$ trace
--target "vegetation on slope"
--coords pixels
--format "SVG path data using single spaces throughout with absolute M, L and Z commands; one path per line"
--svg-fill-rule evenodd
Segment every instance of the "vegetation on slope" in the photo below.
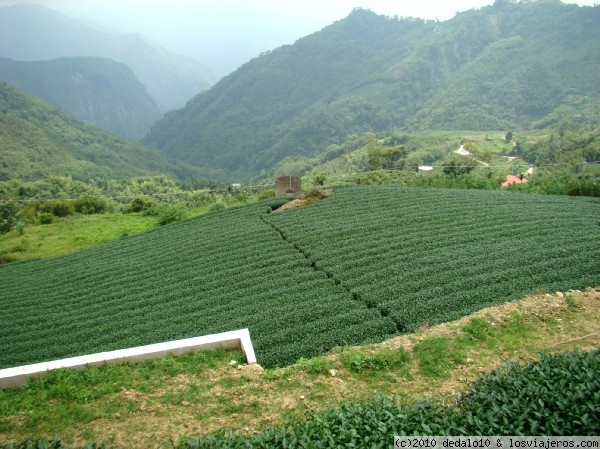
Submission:
M 15 180 L 0 182 L 0 264 L 23 260 L 53 257 L 71 252 L 86 247 L 146 231 L 155 227 L 210 211 L 254 202 L 274 196 L 274 191 L 255 188 L 236 188 L 200 179 L 177 181 L 165 176 L 148 176 L 122 180 L 93 180 L 87 183 L 60 176 L 48 176 L 43 179 L 30 182 Z
M 43 178 L 47 174 L 71 176 L 79 180 L 87 180 L 95 178 L 129 178 L 137 175 L 160 174 L 169 174 L 176 177 L 187 178 L 201 176 L 201 172 L 189 164 L 173 161 L 157 151 L 115 136 L 105 131 L 84 124 L 59 108 L 40 99 L 29 95 L 0 80 L 0 181 L 14 179 L 31 180 Z
M 161 114 L 153 99 L 148 95 L 145 88 L 137 79 L 129 67 L 106 58 L 90 57 L 79 57 L 75 58 L 61 58 L 49 61 L 15 61 L 5 58 L 0 58 L 0 79 L 9 83 L 31 94 L 42 98 L 61 107 L 86 123 L 97 126 L 121 136 L 134 140 L 140 140 L 155 122 L 160 118 Z
M 600 7 L 580 7 L 556 2 L 538 1 L 518 3 L 498 2 L 492 6 L 466 12 L 442 23 L 382 17 L 369 11 L 357 9 L 350 16 L 288 46 L 282 47 L 249 62 L 207 91 L 195 97 L 183 109 L 169 113 L 154 127 L 144 141 L 170 155 L 241 176 L 256 175 L 289 156 L 316 156 L 331 144 L 340 144 L 349 134 L 369 131 L 455 129 L 491 130 L 549 126 L 567 113 L 575 111 L 582 123 L 597 123 L 598 85 L 597 73 L 600 61 L 596 43 L 600 38 L 597 25 Z
M 513 364 L 491 373 L 475 383 L 467 393 L 449 406 L 436 401 L 426 400 L 410 404 L 378 397 L 361 402 L 345 404 L 336 409 L 311 414 L 304 422 L 293 421 L 252 436 L 220 433 L 213 437 L 201 438 L 179 445 L 181 449 L 234 448 L 325 448 L 358 447 L 382 448 L 389 447 L 392 435 L 560 435 L 595 436 L 600 429 L 600 411 L 596 403 L 599 397 L 598 382 L 593 378 L 600 367 L 600 350 L 589 353 L 571 353 L 554 356 L 543 356 L 540 361 L 523 366 Z
M 262 179 L 286 173 L 303 177 L 303 185 L 386 184 L 390 183 L 411 187 L 429 187 L 483 189 L 500 189 L 507 175 L 522 175 L 529 181 L 525 184 L 511 186 L 512 190 L 545 194 L 600 197 L 600 129 L 596 126 L 580 126 L 565 120 L 557 129 L 529 131 L 516 133 L 449 131 L 410 133 L 398 131 L 376 134 L 350 135 L 341 145 L 330 145 L 325 153 L 314 158 L 290 157 L 283 160 Z M 432 173 L 427 175 L 417 173 L 420 165 L 432 166 Z M 469 151 L 467 155 L 458 154 L 459 148 Z
M 323 354 L 335 346 L 378 339 L 459 317 L 490 305 L 505 302 L 540 289 L 554 291 L 600 284 L 596 261 L 600 255 L 597 199 L 509 194 L 504 192 L 408 189 L 384 186 L 337 189 L 332 197 L 311 206 L 278 214 L 267 213 L 282 200 L 220 211 L 49 261 L 18 263 L 0 267 L 1 300 L 0 363 L 2 367 L 249 327 L 260 362 L 267 367 L 287 365 L 301 358 Z M 39 329 L 34 323 L 51 318 L 54 327 Z
M 371 421 L 386 423 L 390 439 L 394 429 L 412 433 L 405 425 L 411 421 L 423 433 L 422 422 L 440 425 L 441 417 L 447 417 L 446 424 L 456 421 L 456 416 L 443 410 L 440 404 L 448 405 L 471 390 L 469 409 L 480 403 L 483 413 L 473 415 L 483 419 L 493 409 L 496 416 L 509 416 L 515 406 L 525 414 L 528 406 L 533 412 L 542 398 L 546 411 L 558 405 L 563 412 L 548 414 L 549 420 L 533 420 L 537 434 L 545 434 L 544 427 L 559 416 L 563 417 L 561 433 L 571 433 L 568 427 L 583 433 L 582 422 L 596 424 L 598 384 L 593 376 L 600 342 L 598 331 L 599 293 L 591 289 L 586 292 L 540 294 L 515 302 L 487 309 L 455 322 L 421 329 L 417 334 L 403 335 L 376 345 L 338 348 L 327 356 L 301 360 L 298 364 L 282 369 L 261 371 L 244 365 L 231 364 L 231 359 L 243 362 L 242 354 L 235 352 L 203 353 L 142 363 L 88 368 L 83 371 L 56 371 L 30 382 L 27 388 L 0 391 L 0 442 L 20 441 L 33 435 L 44 436 L 60 435 L 63 445 L 81 447 L 85 442 L 104 441 L 111 447 L 145 448 L 180 440 L 179 447 L 219 444 L 222 448 L 243 440 L 264 441 L 293 432 L 303 440 L 310 435 L 325 441 L 337 416 L 346 418 L 344 429 L 356 428 L 353 438 L 367 437 L 361 429 L 370 428 L 368 435 L 375 435 L 380 427 Z M 506 403 L 502 393 L 516 382 L 520 401 Z M 395 420 L 394 413 L 381 416 L 381 408 L 394 412 L 399 406 L 406 420 Z M 490 375 L 495 368 L 501 368 L 503 361 L 520 362 L 521 368 L 514 365 Z M 573 350 L 597 352 L 585 354 L 551 355 Z M 527 433 L 525 427 L 512 426 L 507 433 Z M 537 381 L 541 374 L 556 381 L 547 383 Z M 495 392 L 481 397 L 473 392 L 486 392 L 486 386 Z M 503 419 L 493 419 L 493 425 L 503 425 Z M 225 428 L 234 430 L 238 436 L 230 436 Z M 544 354 L 542 363 L 527 364 L 540 360 L 539 352 Z M 536 395 L 535 402 L 527 398 L 532 392 Z M 509 421 L 524 422 L 518 416 Z M 422 398 L 435 399 L 423 403 Z

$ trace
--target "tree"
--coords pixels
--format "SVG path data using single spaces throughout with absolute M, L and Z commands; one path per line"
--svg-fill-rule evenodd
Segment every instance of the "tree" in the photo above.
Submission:
M 470 173 L 474 169 L 476 165 L 476 161 L 472 159 L 463 157 L 459 158 L 452 157 L 452 158 L 442 163 L 444 173 L 450 175 L 456 176 Z
M 0 234 L 9 232 L 17 227 L 20 221 L 20 217 L 21 213 L 20 208 L 14 203 L 5 203 L 0 205 Z
M 323 186 L 326 178 L 327 177 L 327 173 L 325 172 L 321 172 L 317 174 L 316 173 L 314 180 L 315 185 Z
M 391 147 L 383 147 L 378 141 L 374 141 L 368 144 L 368 163 L 371 169 L 375 170 L 379 169 L 404 168 L 405 164 L 402 158 L 405 158 L 407 151 L 403 145 L 399 145 Z

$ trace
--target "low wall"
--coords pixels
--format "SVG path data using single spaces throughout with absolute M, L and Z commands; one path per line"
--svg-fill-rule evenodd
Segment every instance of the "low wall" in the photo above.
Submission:
M 256 360 L 248 329 L 243 329 L 227 332 L 136 347 L 81 356 L 46 362 L 9 368 L 0 370 L 0 388 L 8 388 L 24 386 L 30 378 L 38 376 L 50 370 L 65 368 L 83 369 L 84 367 L 109 363 L 115 364 L 120 363 L 155 359 L 164 357 L 169 354 L 178 355 L 186 354 L 201 350 L 220 348 L 232 349 L 239 348 L 244 352 L 248 364 L 255 364 Z

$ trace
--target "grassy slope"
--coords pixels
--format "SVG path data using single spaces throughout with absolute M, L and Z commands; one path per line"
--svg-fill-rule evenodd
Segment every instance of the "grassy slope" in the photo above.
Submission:
M 5 258 L 11 261 L 56 257 L 87 247 L 111 241 L 119 238 L 144 232 L 156 227 L 156 218 L 142 215 L 141 213 L 129 214 L 115 213 L 113 214 L 89 215 L 79 215 L 62 218 L 56 218 L 53 223 L 44 225 L 26 226 L 22 234 L 18 231 L 13 231 L 0 236 L 0 258 Z
M 402 189 L 395 187 L 338 189 L 333 197 L 311 207 L 270 216 L 264 203 L 214 213 L 49 261 L 18 263 L 0 268 L 1 303 L 4 311 L 0 333 L 1 360 L 3 367 L 246 327 L 250 328 L 260 362 L 267 366 L 286 364 L 323 353 L 335 346 L 385 338 L 399 329 L 404 331 L 465 315 L 487 305 L 504 302 L 540 289 L 561 290 L 598 284 L 597 255 L 600 250 L 597 223 L 599 202 L 591 199 L 516 195 L 500 192 Z M 52 322 L 52 326 L 39 326 L 39 322 Z
M 329 355 L 303 361 L 287 368 L 258 372 L 229 365 L 230 358 L 241 360 L 241 353 L 205 353 L 140 364 L 86 369 L 82 372 L 72 371 L 56 372 L 33 382 L 25 389 L 0 391 L 0 442 L 18 441 L 33 436 L 50 438 L 57 432 L 66 444 L 81 444 L 93 441 L 101 441 L 133 449 L 155 447 L 171 438 L 191 437 L 230 427 L 242 432 L 253 432 L 281 422 L 288 417 L 301 417 L 305 412 L 337 406 L 340 401 L 368 398 L 375 394 L 413 399 L 429 396 L 442 397 L 459 394 L 484 373 L 508 360 L 526 361 L 535 360 L 540 352 L 553 353 L 577 349 L 585 351 L 600 348 L 600 293 L 590 290 L 584 293 L 573 292 L 562 295 L 539 294 L 519 301 L 486 309 L 458 321 L 423 329 L 414 334 L 400 336 L 376 345 L 340 348 Z

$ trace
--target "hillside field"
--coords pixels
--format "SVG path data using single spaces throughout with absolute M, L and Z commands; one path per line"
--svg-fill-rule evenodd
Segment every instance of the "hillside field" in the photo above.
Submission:
M 50 260 L 20 262 L 0 267 L 0 368 L 248 327 L 257 353 L 258 362 L 266 367 L 281 366 L 330 351 L 333 347 L 383 339 L 424 326 L 455 319 L 488 306 L 513 300 L 533 292 L 579 289 L 600 284 L 600 202 L 596 199 L 514 194 L 509 192 L 403 188 L 394 186 L 359 186 L 336 189 L 333 196 L 310 206 L 275 214 L 270 211 L 282 202 L 274 200 L 208 214 Z

